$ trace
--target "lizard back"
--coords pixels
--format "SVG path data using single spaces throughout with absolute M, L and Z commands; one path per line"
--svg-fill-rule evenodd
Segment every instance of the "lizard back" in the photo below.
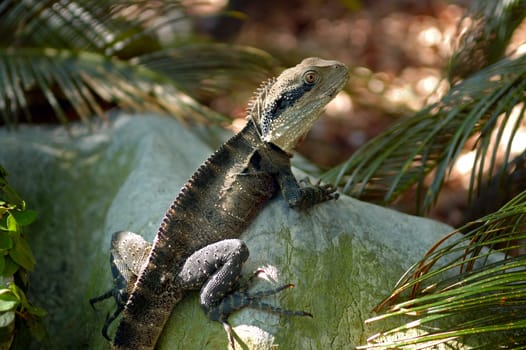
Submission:
M 281 163 L 289 165 L 289 155 L 261 141 L 254 125 L 249 122 L 245 128 L 220 147 L 194 174 L 184 186 L 166 213 L 155 238 L 151 252 L 141 272 L 128 301 L 114 340 L 114 349 L 152 349 L 173 308 L 182 298 L 185 292 L 178 284 L 177 275 L 184 262 L 192 252 L 210 244 L 228 238 L 238 238 L 259 212 L 263 204 L 277 192 L 278 186 L 269 168 Z M 266 159 L 269 155 L 273 158 L 271 162 Z

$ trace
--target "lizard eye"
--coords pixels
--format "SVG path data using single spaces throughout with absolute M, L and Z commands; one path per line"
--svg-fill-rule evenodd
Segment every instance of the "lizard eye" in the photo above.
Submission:
M 303 74 L 303 80 L 306 84 L 311 85 L 312 85 L 318 81 L 319 77 L 318 73 L 316 71 L 310 70 Z

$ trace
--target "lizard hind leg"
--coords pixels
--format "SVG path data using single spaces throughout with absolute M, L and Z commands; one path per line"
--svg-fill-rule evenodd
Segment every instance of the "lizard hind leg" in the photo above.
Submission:
M 119 315 L 124 309 L 125 302 L 120 301 L 127 297 L 126 291 L 120 290 L 115 287 L 114 288 L 99 296 L 89 299 L 91 307 L 95 310 L 95 304 L 109 298 L 113 297 L 116 303 L 116 307 L 114 311 L 110 314 L 108 312 L 101 332 L 104 338 L 111 340 L 108 334 L 108 329 L 111 324 Z
M 263 302 L 262 298 L 278 293 L 286 289 L 294 287 L 291 283 L 272 289 L 252 293 L 247 291 L 248 285 L 256 275 L 252 276 L 246 283 L 239 283 L 243 263 L 248 259 L 249 253 L 244 242 L 238 239 L 227 239 L 204 247 L 192 254 L 185 262 L 179 275 L 181 281 L 187 290 L 201 289 L 199 297 L 201 307 L 209 319 L 221 322 L 228 336 L 230 347 L 234 349 L 234 337 L 235 333 L 228 322 L 228 317 L 234 312 L 243 308 L 247 307 L 287 316 L 312 316 L 309 312 L 295 311 L 282 309 Z
M 262 301 L 262 298 L 276 294 L 286 289 L 292 288 L 296 287 L 292 284 L 287 284 L 274 288 L 250 293 L 244 289 L 237 290 L 225 296 L 213 309 L 209 311 L 209 317 L 216 314 L 220 315 L 217 320 L 221 321 L 226 320 L 230 314 L 243 308 L 247 307 L 263 311 L 277 314 L 285 316 L 305 316 L 314 317 L 309 312 L 284 309 L 277 307 Z
M 117 318 L 124 309 L 132 287 L 137 277 L 139 271 L 151 249 L 151 244 L 139 235 L 129 231 L 119 231 L 112 234 L 110 253 L 110 266 L 113 278 L 113 285 L 110 290 L 99 296 L 90 299 L 89 301 L 93 309 L 95 309 L 95 304 L 113 297 L 116 307 L 112 313 L 107 315 L 101 332 L 104 337 L 109 340 L 108 330 L 113 321 Z
M 248 307 L 285 316 L 305 316 L 314 317 L 310 313 L 303 311 L 297 311 L 279 308 L 264 302 L 261 299 L 267 296 L 273 295 L 290 288 L 294 288 L 294 284 L 286 284 L 272 289 L 264 290 L 251 293 L 247 291 L 245 287 L 241 287 L 240 289 L 233 292 L 224 297 L 215 307 L 208 309 L 207 314 L 209 318 L 216 320 L 222 323 L 228 338 L 230 349 L 235 350 L 235 346 L 234 337 L 238 337 L 228 321 L 230 314 L 243 308 Z M 248 280 L 251 281 L 253 277 Z

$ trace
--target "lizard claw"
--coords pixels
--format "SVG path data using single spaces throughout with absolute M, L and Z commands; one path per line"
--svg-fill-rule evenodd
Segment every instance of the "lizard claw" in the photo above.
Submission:
M 305 177 L 303 178 L 298 181 L 300 185 L 304 186 L 308 186 L 312 185 L 312 183 L 309 177 Z
M 301 179 L 300 178 L 299 182 L 301 185 L 305 187 L 310 186 L 321 187 L 321 179 L 317 179 L 314 184 L 309 177 L 305 177 Z
M 321 188 L 325 193 L 327 197 L 327 200 L 335 200 L 339 198 L 339 193 L 337 192 L 337 188 L 331 184 L 319 185 L 320 184 L 316 185 Z
M 255 271 L 247 278 L 242 281 L 237 282 L 237 290 L 242 292 L 246 292 L 254 281 L 254 279 L 258 277 L 261 273 L 262 274 L 266 273 L 264 269 L 260 268 Z
M 330 200 L 335 200 L 339 198 L 339 194 L 337 193 L 337 189 L 334 185 L 330 184 L 324 184 L 322 185 L 320 179 L 313 185 L 308 177 L 303 179 L 299 180 L 300 187 L 300 191 L 301 195 L 297 196 L 293 201 L 289 200 L 289 206 L 301 209 L 307 209 L 318 203 Z
M 234 335 L 235 333 L 233 329 L 230 324 L 226 321 L 222 321 L 222 324 L 224 329 L 227 334 L 229 344 L 229 348 L 232 350 L 235 350 L 235 346 Z

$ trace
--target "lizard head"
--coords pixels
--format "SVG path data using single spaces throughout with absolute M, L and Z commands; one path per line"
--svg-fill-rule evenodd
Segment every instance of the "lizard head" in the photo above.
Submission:
M 283 150 L 290 153 L 303 136 L 310 130 L 313 124 L 322 112 L 327 103 L 341 90 L 347 81 L 349 74 L 348 68 L 343 64 L 337 61 L 325 60 L 318 58 L 306 58 L 299 64 L 282 72 L 278 77 L 263 84 L 257 92 L 249 108 L 248 116 L 256 122 L 261 134 L 263 141 L 275 144 Z

